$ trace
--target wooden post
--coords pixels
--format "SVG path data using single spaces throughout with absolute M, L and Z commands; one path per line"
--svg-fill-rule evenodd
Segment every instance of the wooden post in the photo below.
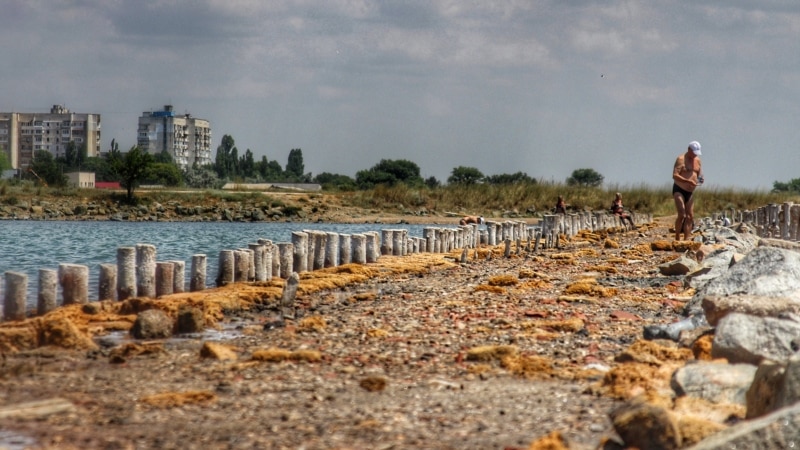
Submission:
M 138 297 L 155 297 L 156 293 L 155 284 L 156 262 L 156 246 L 148 244 L 136 244 L 136 271 L 137 279 L 136 283 L 137 293 Z
M 173 293 L 181 293 L 185 292 L 185 261 L 179 260 L 170 261 L 173 265 L 173 278 L 174 282 L 173 287 Z
M 219 254 L 218 269 L 218 274 L 216 280 L 216 285 L 219 287 L 227 285 L 234 282 L 235 278 L 235 259 L 233 250 L 221 250 Z
M 136 297 L 137 293 L 136 288 L 136 249 L 133 247 L 119 247 L 117 250 L 117 299 L 121 301 Z
M 8 271 L 5 274 L 5 297 L 3 303 L 3 318 L 5 321 L 16 320 L 24 320 L 26 316 L 27 277 L 26 274 Z
M 41 316 L 53 310 L 57 307 L 58 278 L 56 270 L 50 269 L 39 269 L 38 297 L 37 306 L 37 314 Z
M 116 300 L 117 272 L 117 266 L 114 264 L 99 264 L 98 289 L 98 300 L 102 301 L 105 300 Z
M 367 264 L 367 257 L 366 236 L 363 234 L 353 234 L 351 238 L 352 248 L 352 262 L 358 264 Z
M 278 243 L 281 270 L 280 268 L 280 277 L 284 279 L 288 279 L 292 272 L 293 264 L 293 252 L 294 254 L 293 244 L 289 242 L 282 243 Z
M 326 244 L 324 262 L 324 266 L 325 268 L 338 266 L 339 262 L 339 237 L 338 233 L 332 232 L 326 232 Z
M 156 262 L 156 297 L 160 297 L 166 295 L 170 295 L 173 293 L 174 283 L 174 264 L 171 262 Z
M 62 287 L 63 305 L 76 304 L 84 304 L 88 302 L 88 297 L 89 271 L 87 266 L 74 264 L 62 264 L 59 264 L 59 282 Z
M 352 260 L 351 234 L 339 234 L 339 265 L 349 264 Z
M 190 284 L 190 292 L 197 292 L 205 289 L 206 281 L 207 258 L 205 254 L 196 254 L 192 256 Z
M 308 272 L 308 257 L 307 253 L 308 249 L 308 242 L 309 236 L 307 233 L 300 231 L 295 231 L 291 233 L 291 241 L 293 245 L 293 271 L 299 273 Z

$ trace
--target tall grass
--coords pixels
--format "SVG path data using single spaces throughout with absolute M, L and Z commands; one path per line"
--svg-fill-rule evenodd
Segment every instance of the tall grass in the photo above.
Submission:
M 399 209 L 423 209 L 462 214 L 479 214 L 491 216 L 513 211 L 523 216 L 550 212 L 555 205 L 558 196 L 563 195 L 570 210 L 608 210 L 616 192 L 621 192 L 626 208 L 636 212 L 651 213 L 655 216 L 667 216 L 676 213 L 670 186 L 654 187 L 642 184 L 629 186 L 611 185 L 604 187 L 569 186 L 561 183 L 541 182 L 500 185 L 479 184 L 471 185 L 450 185 L 432 189 L 425 187 L 412 188 L 405 185 L 389 187 L 382 186 L 368 191 L 359 191 L 347 196 L 352 205 L 368 208 Z M 733 208 L 739 210 L 754 209 L 770 203 L 780 203 L 788 201 L 800 202 L 800 195 L 788 193 L 774 193 L 765 191 L 729 188 L 710 188 L 702 187 L 695 192 L 695 212 L 699 217 L 714 214 Z

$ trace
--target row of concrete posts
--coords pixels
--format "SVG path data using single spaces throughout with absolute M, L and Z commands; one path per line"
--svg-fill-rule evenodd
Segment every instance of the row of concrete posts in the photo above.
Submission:
M 507 249 L 513 241 L 520 248 L 522 241 L 535 241 L 534 251 L 538 250 L 541 239 L 544 248 L 558 245 L 553 237 L 559 233 L 573 235 L 580 229 L 616 226 L 616 217 L 603 214 L 578 214 L 545 216 L 540 227 L 530 227 L 523 221 L 487 221 L 484 228 L 475 224 L 453 227 L 425 227 L 422 237 L 410 237 L 407 229 L 387 229 L 359 234 L 347 234 L 310 230 L 292 232 L 290 242 L 275 243 L 264 238 L 241 249 L 220 250 L 215 285 L 222 286 L 235 282 L 266 281 L 276 277 L 287 279 L 292 274 L 349 264 L 367 264 L 377 262 L 380 256 L 402 256 L 415 253 L 449 253 L 454 250 L 506 244 Z M 155 245 L 138 244 L 133 247 L 118 247 L 116 264 L 99 264 L 97 300 L 124 300 L 136 297 L 154 298 L 186 291 L 186 269 L 184 261 L 157 261 Z M 5 272 L 5 296 L 3 300 L 3 320 L 22 320 L 29 315 L 42 315 L 58 307 L 58 291 L 60 286 L 63 305 L 89 303 L 89 266 L 63 263 L 57 269 L 39 269 L 38 292 L 35 310 L 27 311 L 28 278 L 26 274 L 11 271 Z M 191 259 L 188 291 L 195 292 L 206 288 L 207 257 L 203 254 L 194 254 Z M 636 215 L 634 221 L 653 220 L 648 216 Z

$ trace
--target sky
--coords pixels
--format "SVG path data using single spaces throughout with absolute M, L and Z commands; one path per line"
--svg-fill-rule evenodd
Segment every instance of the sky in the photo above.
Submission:
M 413 161 L 423 176 L 446 181 L 456 166 L 475 167 L 485 175 L 524 173 L 542 181 L 563 182 L 575 169 L 591 168 L 605 177 L 605 187 L 670 186 L 673 163 L 693 139 L 701 142 L 706 188 L 767 189 L 800 176 L 800 6 L 795 0 L 722 1 L 442 0 L 373 1 L 361 0 L 0 0 L 0 112 L 48 112 L 53 104 L 64 105 L 73 112 L 101 114 L 103 149 L 115 138 L 123 152 L 136 144 L 137 117 L 171 103 L 175 111 L 211 121 L 213 155 L 225 134 L 232 137 L 241 156 L 249 148 L 258 161 L 264 156 L 285 166 L 291 149 L 301 148 L 306 172 L 354 176 L 386 159 Z

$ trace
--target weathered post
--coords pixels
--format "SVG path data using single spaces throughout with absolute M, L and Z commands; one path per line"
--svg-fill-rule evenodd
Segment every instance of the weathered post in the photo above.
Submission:
M 102 301 L 105 300 L 116 300 L 117 272 L 117 266 L 114 264 L 99 264 L 98 289 L 98 300 Z
M 205 289 L 206 281 L 207 259 L 206 254 L 196 254 L 192 256 L 191 268 L 190 289 L 191 292 L 197 292 Z
M 67 264 L 63 263 L 59 265 L 59 282 L 62 287 L 63 305 L 76 304 L 84 304 L 88 302 L 89 271 L 87 265 Z
M 423 237 L 426 241 L 426 245 L 427 251 L 432 253 L 435 252 L 436 230 L 435 228 L 427 227 L 423 229 Z
M 136 249 L 133 247 L 119 247 L 117 250 L 117 299 L 121 301 L 131 298 L 136 297 L 137 293 L 136 288 Z
M 299 273 L 308 272 L 308 255 L 307 257 L 309 235 L 307 233 L 300 231 L 295 231 L 291 233 L 291 241 L 293 245 L 294 252 L 293 259 L 293 271 Z
M 234 261 L 234 282 L 240 282 L 247 281 L 249 272 L 249 254 L 242 249 L 237 249 L 233 251 Z
M 387 229 L 383 229 L 381 232 L 381 240 L 380 253 L 383 255 L 392 255 L 394 251 L 393 249 L 394 241 L 394 230 Z
M 234 282 L 235 278 L 235 258 L 233 250 L 221 250 L 219 254 L 218 269 L 218 274 L 216 280 L 216 285 L 219 287 L 227 285 Z
M 21 320 L 25 319 L 26 313 L 27 275 L 22 273 L 7 271 L 5 274 L 5 297 L 3 303 L 3 318 L 5 321 L 14 320 Z
M 185 261 L 179 260 L 168 261 L 173 264 L 173 293 L 181 293 L 185 292 Z
M 57 307 L 58 278 L 56 270 L 50 269 L 39 269 L 38 293 L 37 310 L 37 314 L 41 316 L 53 310 Z
M 303 230 L 307 235 L 307 243 L 305 252 L 306 258 L 306 270 L 308 271 L 313 270 L 314 266 L 315 254 L 317 250 L 316 247 L 316 235 L 319 231 L 311 230 Z
M 299 282 L 299 276 L 295 271 L 288 276 L 282 293 L 281 304 L 281 314 L 282 318 L 286 318 L 295 319 L 295 300 Z
M 292 260 L 294 251 L 292 243 L 288 242 L 278 243 L 277 245 L 279 249 L 280 261 L 280 267 L 281 265 L 280 274 L 280 278 L 288 279 L 292 272 L 293 264 Z
M 136 244 L 136 269 L 137 279 L 136 283 L 137 291 L 137 295 L 141 297 L 155 297 L 156 293 L 155 285 L 156 261 L 156 246 L 148 244 Z
M 339 234 L 339 265 L 349 264 L 352 260 L 351 234 Z
M 173 293 L 174 283 L 174 264 L 171 262 L 156 262 L 156 297 L 160 297 L 166 295 L 170 295 Z
M 339 237 L 338 233 L 332 232 L 326 232 L 326 243 L 324 263 L 324 268 L 334 267 L 338 266 L 339 262 Z
M 371 231 L 364 234 L 366 239 L 366 263 L 376 263 L 381 255 L 380 248 L 381 248 L 380 235 L 375 231 Z
M 363 234 L 353 234 L 351 238 L 352 248 L 352 262 L 358 264 L 367 264 L 367 255 L 366 236 Z

